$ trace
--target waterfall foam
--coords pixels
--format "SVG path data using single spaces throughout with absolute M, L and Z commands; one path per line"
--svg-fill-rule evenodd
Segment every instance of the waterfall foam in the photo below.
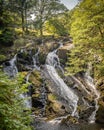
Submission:
M 10 77 L 15 77 L 16 75 L 17 73 L 18 75 L 18 70 L 16 65 L 17 59 L 17 54 L 9 61 L 4 63 L 4 72 Z M 24 92 L 26 93 L 20 94 L 20 98 L 24 100 L 24 106 L 27 108 L 31 108 L 32 104 L 31 99 L 29 93 L 30 92 Z M 38 60 L 39 50 L 40 52 L 39 48 L 35 55 L 33 55 L 32 59 L 33 57 L 33 69 L 36 68 L 34 69 L 40 70 L 40 69 L 36 64 Z M 32 71 L 31 71 L 27 74 L 26 79 L 26 83 L 30 83 L 28 82 L 29 78 L 29 77 Z M 24 51 L 25 50 L 21 49 L 20 52 L 23 53 Z M 31 86 L 28 86 L 28 91 L 29 91 L 29 87 Z
M 4 64 L 4 71 L 7 75 L 11 77 L 15 77 L 18 72 L 18 70 L 16 66 L 17 55 L 15 55 L 11 60 L 5 63 Z
M 96 118 L 95 119 L 96 113 L 99 107 L 98 104 L 98 100 L 100 96 L 100 94 L 96 88 L 95 84 L 94 83 L 93 78 L 89 75 L 92 75 L 90 73 L 92 70 L 92 66 L 90 62 L 88 65 L 88 69 L 86 73 L 85 74 L 85 81 L 89 87 L 91 91 L 92 94 L 95 94 L 95 100 L 94 98 L 95 104 L 95 112 L 94 110 L 89 118 L 89 122 L 92 123 L 94 123 Z
M 32 56 L 33 62 L 33 68 L 38 69 L 36 70 L 40 70 L 40 67 L 36 65 L 38 64 L 36 63 L 39 63 L 39 59 L 38 58 L 40 51 L 39 47 L 38 50 L 35 55 Z
M 63 98 L 68 104 L 68 105 L 72 112 L 71 115 L 74 116 L 75 116 L 77 108 L 78 98 L 78 96 L 72 91 L 74 90 L 70 90 L 72 89 L 68 87 L 63 80 L 58 74 L 55 68 L 56 66 L 60 66 L 58 67 L 61 68 L 59 60 L 58 55 L 56 54 L 58 49 L 57 49 L 53 51 L 48 54 L 46 60 L 46 64 L 45 66 L 47 70 L 50 77 L 56 85 L 57 86 L 56 89 L 57 91 L 55 92 L 59 95 L 57 96 L 61 96 L 61 98 Z

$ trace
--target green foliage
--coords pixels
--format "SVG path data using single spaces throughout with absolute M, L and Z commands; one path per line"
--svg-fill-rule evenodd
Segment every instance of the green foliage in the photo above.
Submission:
M 30 122 L 29 111 L 27 112 L 23 112 L 25 109 L 24 105 L 23 107 L 23 102 L 21 98 L 20 99 L 20 94 L 25 93 L 23 92 L 27 91 L 26 86 L 28 85 L 24 84 L 23 85 L 23 81 L 21 77 L 18 80 L 18 81 L 15 79 L 10 79 L 1 72 L 0 73 L 0 130 L 31 130 L 30 126 Z
M 44 0 L 38 1 L 40 0 L 35 0 L 35 6 L 34 13 L 35 17 L 34 24 L 35 29 L 38 29 L 40 32 L 40 36 L 44 35 L 43 34 L 44 23 L 48 20 L 53 16 L 54 16 L 59 13 L 65 12 L 67 10 L 65 6 L 58 0 Z
M 0 61 L 2 61 L 6 60 L 6 56 L 1 54 L 0 55 Z
M 0 44 L 3 46 L 9 46 L 13 45 L 13 41 L 14 37 L 13 34 L 13 30 L 7 28 L 3 30 L 2 33 L 1 35 L 0 33 Z
M 45 25 L 45 29 L 49 34 L 54 35 L 65 36 L 69 35 L 70 23 L 70 16 L 71 18 L 70 14 L 72 13 L 68 12 L 63 12 L 65 13 L 59 14 L 53 17 L 46 21 Z
M 65 25 L 65 21 L 62 20 L 66 20 L 65 19 L 61 17 L 57 18 L 58 17 L 53 17 L 53 18 L 49 20 L 46 24 L 46 30 L 50 33 L 54 35 L 56 34 L 62 36 L 68 35 L 68 29 L 70 28 L 66 28 Z
M 104 67 L 104 59 L 103 60 L 104 54 L 104 50 L 103 52 L 104 44 L 104 5 L 104 1 L 99 0 L 95 1 L 91 0 L 83 0 L 72 12 L 71 23 L 71 27 L 70 32 L 73 39 L 74 45 L 75 43 L 75 48 L 72 50 L 70 55 L 69 56 L 67 71 L 70 73 L 76 73 L 81 71 L 85 71 L 85 70 L 87 67 L 87 63 L 90 62 L 92 63 L 94 68 L 94 72 L 95 76 L 100 75 L 104 75 L 103 69 Z M 71 69 L 70 67 L 71 65 Z

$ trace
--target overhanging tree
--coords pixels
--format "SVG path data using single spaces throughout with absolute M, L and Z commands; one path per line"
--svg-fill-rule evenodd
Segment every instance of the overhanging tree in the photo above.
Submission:
M 83 0 L 75 9 L 73 12 L 71 24 L 71 31 L 70 31 L 72 38 L 73 36 L 73 41 L 75 45 L 75 47 L 69 57 L 67 71 L 74 73 L 82 71 L 86 68 L 88 62 L 92 62 L 93 65 L 95 70 L 95 72 L 94 70 L 95 76 L 100 75 L 104 75 L 104 72 L 99 70 L 103 68 L 104 70 L 104 65 L 101 64 L 104 63 L 103 55 L 104 57 L 104 49 L 103 51 L 104 45 L 104 7 L 104 1 L 99 0 L 95 1 L 91 0 Z
M 19 15 L 17 16 L 21 18 L 21 24 L 23 32 L 26 31 L 27 31 L 27 19 L 30 8 L 34 7 L 33 6 L 33 2 L 35 1 L 31 0 L 10 0 L 9 2 L 11 6 L 11 10 L 18 14 Z
M 62 13 L 66 11 L 68 9 L 59 1 L 61 0 L 35 0 L 34 14 L 35 18 L 34 23 L 35 28 L 36 28 L 40 30 L 40 34 L 41 38 L 43 35 L 43 31 L 44 23 L 50 18 L 55 15 L 59 13 Z
M 53 35 L 57 34 L 56 35 L 64 36 L 68 36 L 69 35 L 70 23 L 70 12 L 64 12 L 66 13 L 56 15 L 56 16 L 51 18 L 48 20 L 47 21 L 46 23 L 45 21 L 45 30 L 47 30 L 47 32 L 51 33 Z

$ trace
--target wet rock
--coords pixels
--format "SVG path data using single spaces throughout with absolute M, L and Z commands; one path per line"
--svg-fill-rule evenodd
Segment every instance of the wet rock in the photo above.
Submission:
M 97 81 L 98 90 L 100 91 L 100 98 L 98 103 L 99 107 L 99 108 L 96 115 L 96 122 L 102 124 L 104 124 L 104 77 L 100 77 Z
M 101 98 L 100 99 L 99 104 L 99 108 L 96 115 L 96 122 L 99 123 L 104 124 L 104 97 L 103 97 Z
M 59 48 L 58 52 L 57 53 L 59 57 L 61 60 L 60 60 L 62 64 L 65 64 L 67 60 L 67 53 L 75 46 L 71 43 L 68 43 L 63 46 L 64 47 Z
M 31 57 L 35 54 L 32 54 L 32 50 L 28 51 L 24 50 L 22 52 L 18 52 L 17 57 L 17 66 L 19 71 L 23 71 L 28 70 L 26 71 L 31 70 L 32 70 L 34 65 L 33 61 L 33 57 Z
M 79 118 L 80 122 L 89 122 L 89 117 L 90 117 L 92 113 L 95 109 L 94 107 L 91 107 L 87 109 L 82 111 L 83 112 L 79 113 Z
M 7 61 L 3 64 L 6 66 L 11 66 L 10 62 L 8 61 Z
M 78 119 L 74 117 L 70 116 L 67 117 L 62 119 L 61 124 L 65 124 L 69 126 L 70 125 L 74 124 L 78 124 Z
M 43 108 L 44 106 L 44 104 L 42 103 L 43 102 L 38 99 L 33 98 L 32 101 L 32 107 L 37 108 Z
M 33 85 L 35 87 L 41 87 L 42 81 L 43 81 L 41 76 L 41 72 L 37 71 L 39 70 L 35 70 L 31 72 L 33 73 L 30 74 L 29 80 Z

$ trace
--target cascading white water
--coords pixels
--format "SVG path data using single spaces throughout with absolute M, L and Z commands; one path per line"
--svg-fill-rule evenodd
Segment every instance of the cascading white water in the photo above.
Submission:
M 15 77 L 18 72 L 18 70 L 15 63 L 17 59 L 17 55 L 15 55 L 12 59 L 4 64 L 4 72 L 11 77 Z
M 16 64 L 17 59 L 17 55 L 15 55 L 11 60 L 5 63 L 4 64 L 4 71 L 7 75 L 11 77 L 15 77 L 16 75 L 17 73 L 18 75 L 18 70 Z M 26 93 L 20 94 L 20 98 L 24 99 L 24 104 L 26 108 L 31 108 L 32 105 L 30 96 L 27 91 Z M 39 70 L 40 69 L 36 64 L 38 58 L 39 52 L 39 48 L 37 52 L 32 58 L 33 58 L 33 64 L 34 62 L 33 69 L 35 68 Z M 31 73 L 30 71 L 26 77 L 26 83 L 28 83 L 28 81 L 29 77 Z M 22 48 L 21 52 L 23 53 L 24 50 Z
M 15 77 L 16 75 L 17 73 L 18 75 L 18 70 L 16 64 L 15 64 L 17 60 L 17 55 L 15 55 L 11 60 L 4 64 L 4 71 L 7 75 L 11 77 Z M 31 108 L 31 100 L 29 99 L 25 99 L 28 98 L 28 94 L 26 93 L 23 94 L 20 94 L 20 98 L 23 99 L 24 99 L 24 104 L 26 108 Z M 28 79 L 29 75 L 27 75 L 26 80 L 26 84 L 28 81 Z
M 78 84 L 79 84 L 79 85 L 82 89 L 83 90 L 88 94 L 90 94 L 90 93 L 86 88 L 75 76 L 71 76 L 72 79 Z
M 33 68 L 38 69 L 36 70 L 40 70 L 40 68 L 41 67 L 37 66 L 37 62 L 39 62 L 38 59 L 39 61 L 38 56 L 40 52 L 40 49 L 38 47 L 38 50 L 36 54 L 35 55 L 34 54 L 32 58 L 33 60 Z
M 100 96 L 100 94 L 96 88 L 96 86 L 94 84 L 93 78 L 89 75 L 92 75 L 90 73 L 92 69 L 92 66 L 90 62 L 88 65 L 88 69 L 86 73 L 85 74 L 85 81 L 89 87 L 91 91 L 91 92 L 94 96 L 95 93 L 95 100 L 94 98 L 95 102 L 95 111 L 93 111 L 93 112 L 89 118 L 89 122 L 92 123 L 94 123 L 96 118 L 95 119 L 96 113 L 99 107 L 98 104 L 98 100 Z
M 25 99 L 24 100 L 24 104 L 26 108 L 31 108 L 32 107 L 32 103 L 30 95 L 29 96 L 28 92 L 21 94 L 21 98 Z M 27 74 L 26 79 L 26 83 L 30 83 L 28 81 L 29 79 L 29 75 L 30 77 L 31 72 Z M 28 87 L 29 87 L 29 86 L 28 85 Z M 28 90 L 29 92 L 29 89 Z
M 54 50 L 53 52 L 51 52 L 47 55 L 46 62 L 45 66 L 47 70 L 49 75 L 56 85 L 57 86 L 56 89 L 57 90 L 56 93 L 64 99 L 68 104 L 68 105 L 70 108 L 72 112 L 72 114 L 70 115 L 75 116 L 77 108 L 78 98 L 76 94 L 67 86 L 63 80 L 58 74 L 55 68 L 57 66 L 59 66 L 59 68 L 61 68 L 60 65 L 59 60 L 59 59 L 56 53 L 58 49 Z

